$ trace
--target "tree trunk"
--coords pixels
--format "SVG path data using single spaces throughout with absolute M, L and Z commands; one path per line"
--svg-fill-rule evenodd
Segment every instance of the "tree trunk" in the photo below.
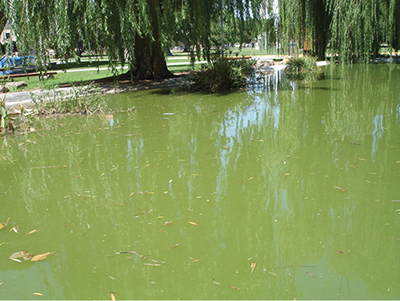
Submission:
M 314 8 L 315 8 L 314 17 L 315 15 L 315 26 L 314 49 L 314 53 L 318 60 L 325 60 L 325 55 L 327 44 L 327 40 L 328 22 L 327 17 L 328 19 L 327 13 L 325 10 L 325 0 L 316 0 Z
M 141 37 L 137 33 L 135 41 L 135 62 L 136 68 L 133 74 L 134 78 L 139 79 L 161 79 L 173 77 L 174 75 L 168 70 L 161 42 L 159 23 L 160 16 L 162 13 L 161 0 L 152 0 L 148 2 L 151 15 L 152 33 L 152 37 L 148 36 Z
M 400 1 L 396 1 L 394 12 L 395 19 L 394 30 L 394 34 L 392 43 L 392 47 L 394 48 L 396 52 L 398 52 L 400 48 Z

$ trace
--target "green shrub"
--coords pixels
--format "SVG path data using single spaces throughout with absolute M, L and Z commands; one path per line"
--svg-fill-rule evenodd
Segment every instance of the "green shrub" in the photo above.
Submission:
M 310 80 L 317 79 L 321 76 L 322 72 L 321 68 L 317 66 L 317 61 L 315 57 L 309 57 L 305 57 L 291 58 L 288 62 L 284 73 L 288 74 L 289 78 L 297 80 Z
M 204 64 L 200 70 L 192 72 L 193 82 L 192 89 L 196 91 L 216 93 L 233 89 L 239 89 L 245 87 L 247 84 L 247 78 L 252 72 L 255 61 L 242 59 L 235 59 L 231 60 L 227 58 L 220 58 L 211 63 Z

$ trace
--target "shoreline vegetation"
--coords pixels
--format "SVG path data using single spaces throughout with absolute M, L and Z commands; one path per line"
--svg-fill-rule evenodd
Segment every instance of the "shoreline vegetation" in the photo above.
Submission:
M 157 80 L 120 80 L 116 82 L 114 76 L 104 76 L 97 79 L 77 82 L 72 81 L 61 85 L 45 85 L 53 79 L 45 79 L 45 84 L 40 88 L 36 87 L 27 91 L 12 91 L 0 94 L 0 135 L 16 131 L 20 127 L 23 132 L 30 131 L 30 127 L 25 125 L 31 123 L 32 115 L 42 116 L 47 115 L 74 114 L 87 114 L 104 113 L 107 109 L 106 98 L 102 95 L 109 94 L 129 92 L 146 89 L 169 89 L 173 91 L 215 93 L 243 88 L 248 85 L 248 80 L 255 68 L 267 73 L 276 70 L 283 70 L 290 80 L 308 82 L 318 80 L 323 72 L 321 65 L 327 65 L 327 61 L 317 62 L 316 58 L 305 56 L 300 57 L 244 56 L 240 57 L 241 56 L 227 56 L 221 59 L 217 57 L 211 63 L 201 62 L 196 65 L 189 65 L 187 61 L 177 58 L 180 68 L 172 78 Z M 89 73 L 93 70 L 79 69 L 79 74 Z M 387 58 L 378 58 L 378 63 L 388 62 Z M 32 80 L 28 76 L 26 81 Z M 73 73 L 72 69 L 67 73 Z M 134 111 L 133 108 L 126 111 Z

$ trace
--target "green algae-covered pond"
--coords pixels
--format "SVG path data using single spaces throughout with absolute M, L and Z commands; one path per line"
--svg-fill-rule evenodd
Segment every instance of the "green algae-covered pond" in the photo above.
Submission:
M 400 66 L 376 65 L 356 67 L 327 67 L 324 79 L 315 83 L 299 85 L 285 81 L 280 73 L 265 78 L 269 87 L 257 86 L 250 90 L 223 95 L 171 94 L 155 90 L 110 96 L 110 107 L 117 109 L 137 108 L 135 112 L 115 112 L 106 116 L 42 118 L 33 133 L 0 138 L 0 221 L 4 227 L 0 232 L 0 299 L 9 299 L 226 299 L 400 299 Z M 15 262 L 8 257 L 17 251 L 27 251 L 37 255 L 55 252 L 38 261 Z

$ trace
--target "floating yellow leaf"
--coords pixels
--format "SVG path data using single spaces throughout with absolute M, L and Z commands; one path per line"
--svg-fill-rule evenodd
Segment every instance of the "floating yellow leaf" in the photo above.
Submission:
M 343 192 L 347 190 L 348 189 L 341 188 L 343 187 L 334 186 L 333 189 L 336 189 L 341 191 L 339 192 Z
M 285 176 L 289 176 L 291 174 L 289 173 L 285 173 Z
M 228 286 L 231 288 L 236 290 L 240 290 L 240 288 L 232 286 Z
M 46 253 L 40 254 L 33 257 L 32 257 L 31 261 L 38 261 L 46 259 L 48 256 L 49 255 L 55 253 L 53 252 L 48 252 Z
M 4 228 L 6 226 L 2 223 L 0 223 L 0 230 Z
M 257 264 L 257 261 L 253 262 L 251 264 L 251 273 L 253 273 L 255 268 Z
M 36 292 L 32 294 L 39 296 L 44 296 L 42 293 Z
M 116 301 L 116 299 L 113 293 L 110 293 L 110 296 L 112 301 Z
M 194 262 L 192 263 L 197 262 L 198 262 L 202 260 L 203 259 L 192 259 L 191 262 Z
M 27 235 L 29 235 L 37 232 L 40 230 L 35 229 L 31 231 L 26 234 Z
M 190 224 L 197 226 L 199 226 L 197 223 L 189 221 Z

